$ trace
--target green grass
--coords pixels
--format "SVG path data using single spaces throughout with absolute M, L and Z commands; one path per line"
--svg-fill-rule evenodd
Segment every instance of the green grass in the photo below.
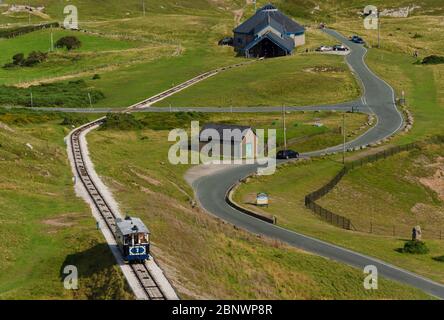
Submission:
M 398 250 L 404 246 L 404 240 L 409 239 L 412 227 L 418 223 L 427 228 L 436 230 L 442 228 L 442 204 L 435 194 L 417 181 L 418 177 L 430 175 L 433 169 L 422 166 L 418 161 L 426 156 L 431 161 L 441 154 L 441 148 L 432 147 L 422 155 L 414 154 L 410 156 L 404 153 L 396 156 L 389 161 L 371 164 L 350 173 L 333 193 L 325 198 L 320 203 L 351 218 L 362 229 L 370 231 L 370 219 L 385 225 L 382 230 L 386 236 L 347 232 L 332 226 L 320 220 L 310 211 L 304 208 L 304 195 L 317 189 L 332 178 L 339 171 L 340 166 L 328 159 L 284 168 L 272 177 L 261 177 L 241 186 L 235 196 L 238 202 L 248 207 L 257 192 L 267 192 L 271 195 L 272 203 L 264 212 L 276 215 L 280 225 L 375 257 L 444 283 L 442 268 L 439 261 L 432 259 L 444 253 L 444 242 L 437 240 L 426 240 L 431 253 L 420 256 L 403 255 Z M 415 122 L 412 130 L 407 134 L 400 134 L 392 142 L 398 144 L 420 140 L 433 135 L 442 134 L 444 91 L 443 65 L 427 66 L 418 64 L 412 56 L 413 50 L 418 49 L 421 57 L 441 53 L 444 49 L 442 41 L 437 40 L 443 28 L 439 16 L 417 16 L 407 19 L 383 18 L 382 49 L 370 49 L 367 59 L 370 68 L 391 84 L 399 96 L 405 90 L 408 108 L 414 114 Z M 362 20 L 356 19 L 339 20 L 334 26 L 345 35 L 358 34 L 364 36 L 370 46 L 375 46 L 377 33 L 363 29 Z M 411 210 L 417 203 L 423 203 L 424 207 L 414 215 Z M 393 225 L 398 236 L 388 236 L 393 230 Z M 421 37 L 413 37 L 420 30 Z M 431 1 L 427 5 L 437 4 Z M 375 224 L 374 231 L 378 231 Z M 252 209 L 259 210 L 251 205 Z
M 444 242 L 437 240 L 426 240 L 430 250 L 430 254 L 421 256 L 403 255 L 396 250 L 403 247 L 405 239 L 410 237 L 409 233 L 396 236 L 383 236 L 372 234 L 346 231 L 342 229 L 335 227 L 320 219 L 304 206 L 304 196 L 309 193 L 318 189 L 333 178 L 336 173 L 341 169 L 341 165 L 333 159 L 325 159 L 299 163 L 282 167 L 275 175 L 268 177 L 259 177 L 252 179 L 240 186 L 235 194 L 235 201 L 244 206 L 260 212 L 277 216 L 278 225 L 372 256 L 443 283 L 444 279 L 441 265 L 431 258 L 444 252 Z M 259 209 L 250 204 L 257 192 L 267 192 L 270 196 L 271 202 L 268 208 Z M 390 219 L 390 208 L 386 206 L 388 194 L 384 199 L 368 197 L 373 206 L 377 204 L 383 211 L 377 214 L 382 218 L 386 214 L 386 219 Z M 361 212 L 359 218 L 368 213 L 365 202 L 359 200 L 359 196 L 354 203 L 354 207 L 348 205 L 341 201 L 337 206 L 345 206 L 351 210 Z M 372 180 L 375 186 L 384 186 L 384 182 L 390 186 L 390 176 L 378 173 L 378 179 Z M 403 193 L 404 187 L 409 191 L 409 186 L 399 182 L 396 193 L 408 197 Z M 367 173 L 363 176 L 356 175 L 355 180 L 366 179 Z M 353 195 L 346 195 L 352 197 L 357 191 L 353 189 Z
M 424 179 L 431 179 L 440 167 L 439 157 L 444 156 L 444 147 L 440 145 L 428 145 L 421 149 L 403 153 L 351 171 L 330 194 L 318 201 L 320 205 L 337 213 L 351 219 L 356 229 L 368 232 L 372 223 L 373 232 L 377 234 L 391 235 L 394 227 L 397 235 L 407 238 L 411 235 L 411 231 L 414 226 L 420 225 L 423 230 L 424 239 L 439 238 L 440 232 L 444 233 L 444 217 L 441 212 L 444 204 L 435 191 L 429 188 L 423 183 Z M 437 178 L 434 183 L 440 183 Z
M 156 113 L 144 115 L 139 114 L 131 115 L 116 114 L 108 115 L 109 118 L 101 130 L 134 130 L 138 129 L 169 130 L 178 128 L 189 129 L 192 121 L 199 121 L 201 127 L 208 123 L 220 123 L 227 124 L 248 125 L 255 129 L 262 129 L 267 130 L 272 129 L 276 130 L 276 140 L 278 147 L 282 147 L 284 143 L 283 126 L 282 114 L 276 113 L 258 114 L 252 118 L 250 113 L 237 113 L 235 118 L 231 114 L 217 113 L 208 114 L 193 112 L 180 112 L 176 113 Z M 312 151 L 322 149 L 334 145 L 340 144 L 343 138 L 340 127 L 342 126 L 342 114 L 329 111 L 323 111 L 321 112 L 287 112 L 286 116 L 287 136 L 287 143 L 288 147 L 293 148 L 301 152 Z M 363 114 L 356 114 L 347 114 L 347 126 L 351 133 L 347 139 L 352 139 L 369 128 L 365 123 L 368 117 Z M 313 124 L 319 123 L 324 126 L 318 127 Z M 265 133 L 265 139 L 268 139 L 268 130 Z
M 0 105 L 15 106 L 38 107 L 76 107 L 95 104 L 98 101 L 104 98 L 104 96 L 102 92 L 87 87 L 85 82 L 81 80 L 76 81 L 71 81 L 63 83 L 55 83 L 32 86 L 28 88 L 20 88 L 9 86 L 4 86 L 0 85 Z
M 114 264 L 114 260 L 100 232 L 96 230 L 95 223 L 86 204 L 75 195 L 72 182 L 72 173 L 67 159 L 63 140 L 69 129 L 58 124 L 62 121 L 61 115 L 17 112 L 1 112 L 0 117 L 0 205 L 2 209 L 0 215 L 0 232 L 1 236 L 0 253 L 2 257 L 0 264 L 0 299 L 123 299 L 132 297 L 120 271 Z M 65 265 L 76 265 L 79 272 L 79 290 L 71 291 L 63 289 L 62 272 Z M 29 143 L 33 149 L 25 145 Z M 5 123 L 11 130 L 5 128 Z
M 88 138 L 92 158 L 99 173 L 114 193 L 123 211 L 141 217 L 148 225 L 152 233 L 153 249 L 157 260 L 178 291 L 182 298 L 251 299 L 420 299 L 427 297 L 410 288 L 381 279 L 379 290 L 373 291 L 364 290 L 362 285 L 363 277 L 362 271 L 316 256 L 296 250 L 270 240 L 260 239 L 247 233 L 235 229 L 211 217 L 197 208 L 192 208 L 189 202 L 192 191 L 183 179 L 183 175 L 189 166 L 171 166 L 167 159 L 168 148 L 166 131 L 154 131 L 146 129 L 139 131 L 94 131 Z
M 60 79 L 64 76 L 81 75 L 86 72 L 89 78 L 93 69 L 100 73 L 106 70 L 112 69 L 124 64 L 133 63 L 137 56 L 139 58 L 152 59 L 153 53 L 142 50 L 141 45 L 134 41 L 113 39 L 76 32 L 54 29 L 54 42 L 65 35 L 72 35 L 77 37 L 81 40 L 82 44 L 81 48 L 68 52 L 64 49 L 57 49 L 54 53 L 50 53 L 48 60 L 34 67 L 25 67 L 10 69 L 0 69 L 0 83 L 10 85 L 19 85 L 24 86 L 38 82 L 46 82 Z M 41 30 L 11 39 L 0 39 L 0 64 L 3 65 L 12 61 L 12 55 L 19 53 L 29 54 L 32 51 L 37 51 L 48 52 L 50 48 L 50 30 Z M 163 48 L 156 48 L 160 50 L 157 55 L 164 53 Z
M 183 91 L 156 104 L 157 106 L 192 107 L 223 106 L 250 106 L 315 105 L 350 101 L 357 98 L 360 94 L 359 88 L 343 59 L 335 56 L 323 56 L 315 54 L 303 54 L 289 57 L 272 59 L 247 65 L 234 70 L 222 73 Z M 327 66 L 332 71 L 324 72 L 317 72 L 313 70 L 319 66 Z M 321 89 L 323 94 L 314 94 Z
M 27 86 L 41 82 L 52 82 L 79 78 L 89 81 L 89 85 L 103 92 L 106 98 L 98 103 L 96 107 L 126 107 L 211 69 L 240 62 L 244 58 L 237 58 L 231 47 L 219 47 L 216 43 L 224 36 L 231 35 L 234 24 L 232 9 L 242 8 L 246 5 L 241 1 L 223 1 L 217 6 L 211 1 L 202 0 L 190 3 L 184 1 L 150 2 L 146 18 L 140 15 L 140 3 L 133 1 L 126 3 L 127 11 L 119 9 L 115 1 L 105 4 L 88 1 L 77 1 L 82 27 L 104 36 L 56 30 L 56 38 L 70 34 L 79 36 L 84 46 L 79 52 L 51 54 L 48 61 L 36 67 L 5 72 L 0 69 L 0 83 Z M 227 105 L 223 98 L 231 93 L 234 86 L 242 85 L 246 88 L 234 103 L 251 105 L 313 104 L 347 100 L 360 94 L 359 89 L 348 70 L 335 73 L 302 73 L 302 69 L 322 64 L 343 69 L 345 65 L 341 58 L 304 56 L 293 59 L 280 59 L 246 70 L 231 70 L 210 80 L 203 88 L 205 95 L 196 102 L 191 91 L 183 102 L 187 105 Z M 0 41 L 0 46 L 6 48 L 0 56 L 0 61 L 8 62 L 17 50 L 27 51 L 36 50 L 47 51 L 49 47 L 49 30 L 33 33 L 9 40 Z M 317 30 L 309 29 L 307 38 L 309 43 L 298 50 L 313 49 L 322 43 L 333 41 Z M 48 12 L 52 15 L 61 10 L 59 2 L 48 1 Z M 276 73 L 270 78 L 269 68 L 276 68 L 283 72 Z M 319 92 L 319 82 L 323 83 L 322 94 L 310 94 L 311 90 Z M 100 80 L 91 81 L 94 72 L 102 75 Z M 247 6 L 245 16 L 252 15 L 252 6 Z M 215 97 L 208 96 L 214 91 L 215 86 L 219 95 Z M 270 95 L 282 95 L 282 99 L 272 99 Z M 202 30 L 207 30 L 206 36 L 202 38 Z M 120 94 L 125 83 L 125 95 Z M 78 107 L 88 107 L 83 104 Z

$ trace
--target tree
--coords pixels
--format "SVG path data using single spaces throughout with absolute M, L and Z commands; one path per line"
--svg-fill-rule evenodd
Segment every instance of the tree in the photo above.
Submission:
M 59 48 L 67 48 L 68 51 L 80 48 L 81 46 L 81 41 L 74 36 L 67 36 L 59 39 L 56 43 L 56 47 Z

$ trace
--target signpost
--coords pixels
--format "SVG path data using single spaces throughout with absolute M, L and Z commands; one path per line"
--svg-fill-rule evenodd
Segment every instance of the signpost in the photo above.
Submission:
M 268 207 L 269 201 L 269 199 L 268 194 L 264 193 L 258 193 L 256 199 L 256 205 L 260 207 Z

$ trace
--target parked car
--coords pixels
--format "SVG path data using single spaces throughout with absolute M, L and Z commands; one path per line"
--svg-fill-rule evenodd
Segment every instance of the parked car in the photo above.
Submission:
M 282 150 L 278 152 L 277 153 L 276 158 L 279 159 L 295 159 L 299 158 L 299 153 L 295 151 L 291 150 Z
M 349 48 L 343 45 L 337 45 L 333 46 L 333 51 L 349 51 Z
M 333 47 L 329 46 L 320 46 L 320 47 L 316 49 L 316 51 L 321 52 L 325 52 L 332 51 L 333 49 Z
M 233 43 L 234 41 L 232 37 L 226 37 L 222 39 L 218 42 L 219 47 L 220 46 L 233 46 Z
M 350 40 L 355 43 L 360 44 L 364 44 L 365 42 L 362 38 L 356 35 L 352 35 L 354 36 L 350 37 Z

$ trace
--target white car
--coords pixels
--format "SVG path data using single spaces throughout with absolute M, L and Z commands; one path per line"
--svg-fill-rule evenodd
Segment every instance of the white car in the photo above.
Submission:
M 333 47 L 329 46 L 322 46 L 317 49 L 316 50 L 316 51 L 325 52 L 329 51 L 333 51 Z
M 333 48 L 334 51 L 348 51 L 349 49 L 349 48 L 343 45 L 335 45 Z

